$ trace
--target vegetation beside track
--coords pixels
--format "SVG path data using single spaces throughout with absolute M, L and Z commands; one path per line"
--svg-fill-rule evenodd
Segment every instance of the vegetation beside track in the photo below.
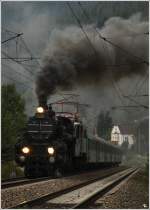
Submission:
M 148 156 L 145 155 L 145 156 L 138 154 L 128 152 L 128 155 L 127 153 L 122 163 L 124 165 L 132 167 L 136 167 L 141 168 L 145 170 L 148 166 L 149 162 L 148 164 Z
M 14 157 L 14 146 L 20 136 L 22 135 L 23 129 L 25 125 L 27 116 L 26 117 L 25 110 L 25 102 L 18 91 L 17 90 L 15 85 L 9 84 L 7 85 L 2 85 L 2 114 L 2 135 L 1 148 L 2 148 L 1 152 L 2 152 L 1 156 L 2 160 L 1 165 L 1 175 L 2 179 L 4 179 L 16 177 L 21 176 L 23 175 L 23 171 L 15 164 Z
M 22 133 L 26 122 L 25 106 L 25 102 L 24 100 L 18 92 L 15 86 L 16 85 L 3 85 L 2 88 L 2 94 L 1 99 L 2 109 L 1 114 L 2 112 L 2 134 L 1 139 L 2 139 L 1 143 L 2 159 L 4 161 L 9 161 L 14 159 L 14 146 L 17 141 L 17 140 Z
M 1 174 L 2 180 L 12 178 L 23 176 L 24 176 L 23 170 L 19 167 L 18 167 L 14 161 L 5 161 L 7 162 L 2 162 L 1 167 Z

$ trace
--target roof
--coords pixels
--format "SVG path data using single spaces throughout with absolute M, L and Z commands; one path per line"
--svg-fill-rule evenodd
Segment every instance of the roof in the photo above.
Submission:
M 128 125 L 119 125 L 119 128 L 122 135 L 133 135 L 135 132 L 135 127 L 130 124 Z

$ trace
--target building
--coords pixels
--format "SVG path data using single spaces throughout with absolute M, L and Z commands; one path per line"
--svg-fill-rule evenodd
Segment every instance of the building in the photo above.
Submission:
M 122 138 L 120 130 L 118 126 L 114 126 L 112 129 L 111 136 L 111 142 L 116 145 L 121 145 L 122 143 Z
M 135 138 L 133 134 L 133 131 L 127 126 L 119 126 L 115 125 L 112 129 L 111 136 L 111 142 L 116 145 L 120 145 L 120 147 L 123 143 L 124 142 L 128 142 L 128 148 L 131 148 L 132 146 L 135 142 Z

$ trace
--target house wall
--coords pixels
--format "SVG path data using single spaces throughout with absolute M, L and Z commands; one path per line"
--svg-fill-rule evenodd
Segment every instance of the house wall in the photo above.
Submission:
M 120 132 L 119 127 L 118 126 L 114 126 L 111 133 L 111 142 L 114 144 L 120 144 L 122 138 Z

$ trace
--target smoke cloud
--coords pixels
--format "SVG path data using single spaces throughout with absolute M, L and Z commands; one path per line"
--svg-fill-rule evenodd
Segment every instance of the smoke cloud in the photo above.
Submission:
M 58 90 L 69 90 L 75 87 L 98 86 L 103 87 L 112 85 L 112 79 L 119 81 L 120 79 L 137 75 L 144 76 L 148 70 L 147 65 L 143 61 L 148 61 L 148 35 L 143 34 L 148 31 L 148 22 L 141 20 L 140 14 L 136 14 L 128 19 L 124 19 L 120 17 L 113 17 L 107 20 L 102 28 L 98 29 L 102 36 L 115 43 L 125 50 L 129 52 L 129 55 L 99 38 L 99 36 L 94 29 L 95 25 L 88 25 L 84 26 L 84 29 L 88 35 L 92 43 L 92 47 L 85 37 L 79 27 L 75 26 L 71 26 L 67 27 L 62 30 L 58 29 L 54 29 L 51 34 L 48 46 L 44 53 L 42 69 L 37 78 L 36 88 L 36 92 L 40 103 L 46 103 L 47 99 Z M 136 57 L 130 55 L 132 54 Z

